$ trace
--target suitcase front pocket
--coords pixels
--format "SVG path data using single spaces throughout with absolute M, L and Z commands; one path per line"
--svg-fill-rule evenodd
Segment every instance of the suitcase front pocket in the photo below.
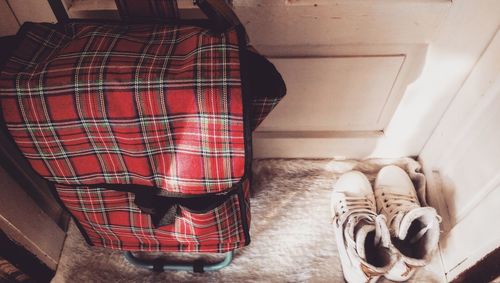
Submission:
M 225 252 L 242 247 L 247 243 L 248 237 L 245 230 L 249 226 L 244 224 L 245 214 L 242 210 L 241 194 L 228 195 L 222 203 L 215 203 L 216 207 L 205 206 L 205 209 L 193 210 L 192 206 L 183 201 L 176 206 L 175 217 L 171 224 L 155 228 L 151 214 L 146 213 L 134 203 L 135 197 L 133 193 L 97 188 L 81 187 L 77 188 L 57 185 L 56 188 L 61 200 L 83 229 L 92 245 L 122 250 L 139 251 L 199 252 Z

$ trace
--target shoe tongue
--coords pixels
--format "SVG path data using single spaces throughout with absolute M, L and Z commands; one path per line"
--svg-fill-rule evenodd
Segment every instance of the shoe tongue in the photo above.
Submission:
M 366 240 L 367 237 L 369 233 L 375 230 L 375 226 L 371 223 L 369 223 L 365 220 L 362 220 L 356 224 L 354 231 L 354 237 L 356 245 L 356 251 L 360 257 L 364 260 L 366 260 L 365 244 Z
M 395 221 L 395 225 L 399 226 L 398 230 L 399 232 L 397 236 L 402 240 L 403 240 L 407 237 L 408 231 L 413 221 L 417 220 L 416 219 L 425 215 L 431 214 L 431 215 L 435 214 L 435 210 L 433 208 L 429 207 L 418 207 L 420 208 L 416 208 L 409 211 L 401 217 L 398 217 Z M 423 223 L 427 225 L 431 223 Z

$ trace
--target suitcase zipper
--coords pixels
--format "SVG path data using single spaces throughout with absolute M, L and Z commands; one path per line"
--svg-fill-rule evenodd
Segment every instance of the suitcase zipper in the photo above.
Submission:
M 241 184 L 242 181 L 235 183 L 232 187 L 225 191 L 221 192 L 198 194 L 184 194 L 176 192 L 170 192 L 160 188 L 156 187 L 142 185 L 124 184 L 106 184 L 84 185 L 63 185 L 61 186 L 80 187 L 85 187 L 103 189 L 107 189 L 117 191 L 127 192 L 134 193 L 147 193 L 149 192 L 155 195 L 160 196 L 174 198 L 183 198 L 187 199 L 192 198 L 198 198 L 214 196 L 225 196 L 236 193 Z

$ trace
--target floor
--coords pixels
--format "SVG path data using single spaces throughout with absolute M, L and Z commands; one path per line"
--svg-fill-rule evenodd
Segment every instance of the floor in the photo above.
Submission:
M 252 242 L 248 247 L 236 252 L 235 258 L 230 266 L 218 272 L 199 274 L 187 272 L 172 272 L 156 273 L 135 268 L 125 260 L 122 252 L 87 246 L 73 223 L 70 227 L 54 282 L 234 282 L 344 282 L 330 221 L 329 200 L 332 185 L 341 173 L 354 169 L 362 171 L 373 181 L 378 170 L 385 164 L 394 163 L 408 170 L 419 165 L 411 159 L 388 160 L 352 161 L 284 159 L 255 160 L 253 168 L 254 182 L 252 189 L 252 217 L 251 230 Z M 440 271 L 439 255 L 433 263 L 417 272 L 412 280 L 414 282 L 443 282 L 443 276 Z M 378 282 L 388 282 L 383 279 Z

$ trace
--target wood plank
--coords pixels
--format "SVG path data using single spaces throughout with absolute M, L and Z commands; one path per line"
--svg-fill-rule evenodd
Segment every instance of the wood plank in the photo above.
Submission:
M 328 138 L 308 137 L 299 138 L 294 136 L 288 137 L 268 137 L 255 132 L 254 136 L 257 137 L 253 139 L 253 152 L 254 158 L 331 158 L 344 159 L 348 158 L 363 159 L 371 156 L 376 146 L 379 137 L 375 135 L 371 135 L 359 137 L 352 137 L 346 136 L 344 131 L 342 138 L 337 136 Z
M 115 19 L 119 19 L 119 16 L 116 5 L 115 0 L 73 0 L 68 6 L 68 13 L 71 18 L 84 18 L 97 19 L 102 18 Z M 179 0 L 178 2 L 179 12 L 182 19 L 205 18 L 203 14 L 193 2 L 192 0 Z
M 366 43 L 372 44 L 401 43 L 417 43 L 428 42 L 435 34 L 436 29 L 444 19 L 451 5 L 451 0 L 407 0 L 403 1 L 383 0 L 374 5 L 371 1 L 312 1 L 305 1 L 232 0 L 236 12 L 246 27 L 255 45 L 278 43 L 285 45 L 293 45 L 307 43 L 311 45 L 331 44 Z M 114 0 L 75 0 L 69 9 L 69 14 L 75 17 L 93 18 L 107 15 L 116 16 Z M 191 0 L 178 0 L 181 15 L 185 18 L 198 18 L 202 16 Z
M 246 27 L 253 44 L 257 45 L 275 43 L 282 45 L 335 45 L 350 44 L 380 44 L 427 43 L 436 35 L 437 27 L 442 23 L 451 7 L 451 1 L 379 1 L 375 3 L 371 1 L 323 1 L 302 5 L 290 5 L 285 1 L 251 0 L 234 0 L 233 4 L 236 12 Z
M 484 111 L 478 111 L 473 106 L 478 104 L 483 99 L 483 107 L 487 106 L 490 102 L 485 100 L 484 96 L 496 80 L 500 71 L 500 31 L 497 31 L 482 57 L 477 63 L 467 80 L 448 109 L 422 152 L 422 156 L 427 162 L 437 166 L 443 162 L 448 162 L 450 157 L 455 153 L 454 146 L 460 143 L 460 139 L 454 140 L 451 147 L 449 137 L 460 132 L 464 133 L 464 125 L 471 125 L 471 115 L 478 116 Z M 490 93 L 490 101 L 493 97 L 495 93 Z M 446 147 L 445 151 L 441 150 Z
M 79 15 L 84 14 L 89 16 L 87 17 L 91 17 L 93 12 L 103 13 L 116 14 L 117 8 L 115 0 L 73 0 L 68 6 L 68 12 L 73 15 Z M 178 7 L 181 11 L 181 16 L 184 11 L 181 10 L 198 10 L 197 6 L 193 2 L 192 0 L 178 0 Z
M 53 23 L 57 22 L 57 20 L 48 2 L 49 1 L 31 0 L 7 0 L 9 3 L 20 24 L 27 22 L 46 22 Z
M 484 101 L 489 107 L 480 107 L 476 110 L 483 114 L 473 122 L 471 128 L 465 127 L 466 131 L 460 145 L 454 147 L 455 155 L 446 162 L 446 166 L 441 169 L 441 173 L 453 182 L 453 193 L 451 197 L 448 201 L 452 201 L 454 208 L 454 216 L 458 222 L 473 209 L 481 199 L 497 186 L 500 186 L 500 134 L 498 124 L 500 120 L 500 82 L 500 75 L 499 77 L 496 89 L 490 94 L 496 96 L 495 100 Z
M 1 166 L 0 168 L 0 229 L 4 231 L 9 237 L 13 239 L 39 258 L 43 262 L 49 267 L 55 270 L 59 259 L 65 237 L 65 234 L 50 217 L 48 217 L 5 171 Z
M 331 4 L 332 0 L 285 0 L 286 5 L 301 6 L 312 6 L 317 5 L 319 6 Z M 403 2 L 421 2 L 419 3 L 426 2 L 434 3 L 445 2 L 452 2 L 452 0 L 379 0 L 378 3 L 389 2 L 396 2 L 394 1 Z M 246 1 L 244 0 L 238 0 L 241 1 Z
M 69 8 L 70 13 L 71 12 L 93 11 L 113 10 L 117 10 L 117 8 L 116 4 L 114 0 L 73 0 Z
M 73 0 L 69 8 L 71 12 L 94 11 L 113 10 L 117 10 L 116 4 L 115 0 Z M 188 9 L 197 8 L 197 7 L 192 0 L 178 0 L 178 5 L 179 9 Z
M 254 133 L 253 137 L 256 138 L 277 139 L 282 138 L 301 138 L 305 139 L 310 138 L 355 138 L 374 137 L 378 137 L 383 136 L 383 131 L 258 131 Z
M 10 8 L 7 3 L 6 0 L 0 0 L 0 36 L 4 36 L 15 35 L 20 27 L 18 22 Z
M 478 262 L 481 258 L 492 251 L 500 245 L 500 228 L 493 224 L 499 218 L 498 201 L 500 197 L 500 136 L 498 124 L 500 120 L 500 51 L 500 32 L 497 27 L 500 20 L 497 15 L 495 32 L 484 49 L 481 51 L 481 55 L 450 104 L 423 150 L 420 157 L 424 166 L 424 171 L 428 176 L 428 194 L 443 217 L 443 234 L 440 246 L 448 281 L 456 278 L 459 274 Z M 465 61 L 470 64 L 468 57 L 457 57 Z M 492 8 L 500 9 L 498 2 Z M 485 6 L 486 1 L 480 3 Z
M 498 222 L 500 215 L 500 209 L 498 209 L 498 201 L 500 198 L 500 185 L 485 198 L 481 202 L 478 206 L 461 221 L 454 226 L 442 244 L 442 256 L 445 267 L 447 280 L 451 281 L 468 268 L 474 264 L 491 251 L 500 246 L 500 227 L 493 224 Z
M 15 179 L 20 186 L 36 203 L 46 214 L 62 227 L 66 226 L 65 222 L 67 217 L 65 212 L 58 203 L 51 192 L 47 181 L 35 172 L 27 160 L 22 154 L 10 136 L 7 129 L 3 123 L 3 119 L 0 119 L 0 142 L 0 159 L 2 160 L 2 164 L 10 176 Z
M 423 150 L 421 158 L 429 169 L 438 170 L 444 181 L 448 180 L 444 192 L 453 224 L 461 219 L 492 189 L 498 185 L 500 165 L 500 136 L 497 123 L 500 119 L 500 72 L 500 32 L 498 32 L 457 95 Z

